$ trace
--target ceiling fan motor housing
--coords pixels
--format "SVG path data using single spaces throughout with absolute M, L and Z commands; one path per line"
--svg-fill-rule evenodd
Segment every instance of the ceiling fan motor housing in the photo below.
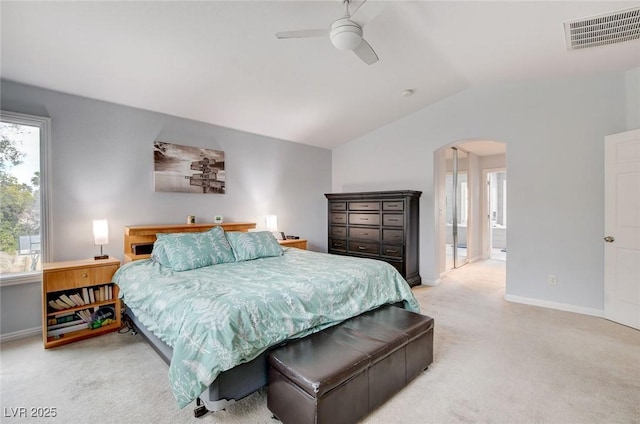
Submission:
M 363 34 L 362 27 L 357 23 L 347 18 L 341 18 L 332 23 L 331 27 L 330 36 L 331 42 L 337 49 L 346 51 L 353 50 L 361 43 Z

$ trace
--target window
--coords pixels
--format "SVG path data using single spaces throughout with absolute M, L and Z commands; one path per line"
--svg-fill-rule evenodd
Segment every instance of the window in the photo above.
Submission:
M 50 119 L 41 117 L 2 111 L 0 115 L 0 284 L 7 285 L 39 281 L 42 262 L 48 260 L 47 217 L 47 172 L 50 131 Z

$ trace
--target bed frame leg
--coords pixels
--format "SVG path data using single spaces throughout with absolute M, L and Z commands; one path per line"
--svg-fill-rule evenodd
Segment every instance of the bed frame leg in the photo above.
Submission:
M 196 403 L 197 407 L 194 410 L 194 417 L 199 418 L 207 414 L 208 412 L 207 408 L 205 407 L 199 397 L 196 399 Z

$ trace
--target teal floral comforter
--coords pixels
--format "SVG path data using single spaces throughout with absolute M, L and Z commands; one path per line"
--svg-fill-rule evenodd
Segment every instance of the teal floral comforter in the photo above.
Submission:
M 287 248 L 283 256 L 264 258 L 249 261 L 219 264 L 182 272 L 175 272 L 151 260 L 145 260 L 127 263 L 118 270 L 113 281 L 119 286 L 120 296 L 145 326 L 174 350 L 169 370 L 169 380 L 179 406 L 183 408 L 198 397 L 215 379 L 219 373 L 255 358 L 267 348 L 287 339 L 301 337 L 387 303 L 403 301 L 406 309 L 419 313 L 419 306 L 408 285 L 399 273 L 390 265 L 381 261 L 355 258 Z

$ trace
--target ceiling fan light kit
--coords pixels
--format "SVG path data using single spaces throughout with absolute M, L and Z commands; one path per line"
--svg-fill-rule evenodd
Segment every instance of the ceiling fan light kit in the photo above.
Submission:
M 347 51 L 354 50 L 361 43 L 363 34 L 362 27 L 358 24 L 346 18 L 337 19 L 331 26 L 330 37 L 332 43 L 338 50 Z
M 362 25 L 352 20 L 351 17 L 367 0 L 362 0 L 357 6 L 352 13 L 349 13 L 349 5 L 351 0 L 342 0 L 345 5 L 345 16 L 333 22 L 329 30 L 314 29 L 280 32 L 276 33 L 276 38 L 280 39 L 303 38 L 320 37 L 328 35 L 333 46 L 337 49 L 343 51 L 352 51 L 365 63 L 369 65 L 376 63 L 379 59 L 377 55 L 373 49 L 363 37 L 363 32 Z

